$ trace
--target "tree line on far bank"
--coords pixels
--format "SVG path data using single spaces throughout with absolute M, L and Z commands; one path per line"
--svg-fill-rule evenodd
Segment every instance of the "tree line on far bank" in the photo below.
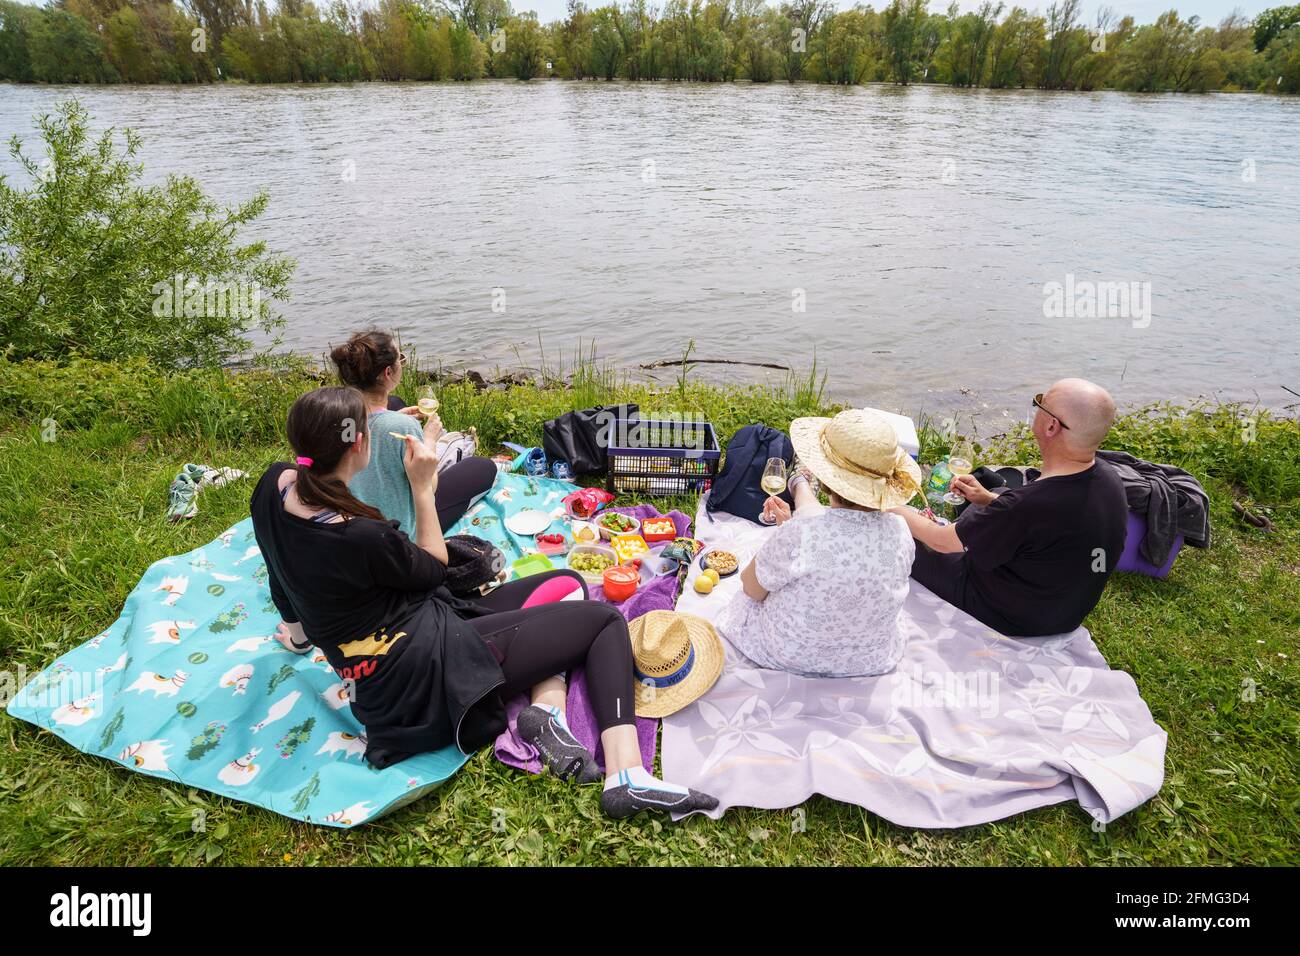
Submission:
M 484 77 L 777 82 L 944 84 L 969 87 L 1198 92 L 1217 90 L 1300 93 L 1300 5 L 1273 7 L 1251 20 L 1235 12 L 1214 27 L 1171 10 L 1146 25 L 1103 9 L 1092 22 L 1083 19 L 1080 0 L 1056 0 L 1042 13 L 987 0 L 974 12 L 931 12 L 928 0 L 893 0 L 881 10 L 861 5 L 839 11 L 827 0 L 798 0 L 771 5 L 759 0 L 668 0 L 660 7 L 641 0 L 595 7 L 571 0 L 565 19 L 542 25 L 533 13 L 515 13 L 508 0 L 379 0 L 372 4 L 340 0 L 320 6 L 304 0 L 183 0 L 52 0 L 43 7 L 0 0 L 0 80 L 54 83 L 350 82 L 372 80 L 470 80 Z

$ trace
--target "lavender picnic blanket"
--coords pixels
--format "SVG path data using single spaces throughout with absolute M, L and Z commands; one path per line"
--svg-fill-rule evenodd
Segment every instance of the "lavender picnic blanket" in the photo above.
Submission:
M 598 726 L 589 700 L 584 670 L 579 668 L 570 675 L 566 704 L 566 719 L 576 738 L 593 753 L 598 763 L 603 767 L 603 749 L 600 743 Z M 535 748 L 521 739 L 516 732 L 516 721 L 519 713 L 527 704 L 526 696 L 521 695 L 507 702 L 508 728 L 496 739 L 495 752 L 498 759 L 507 765 L 533 773 L 540 773 L 543 765 Z M 632 597 L 620 604 L 615 604 L 629 621 L 651 610 L 673 608 L 677 585 L 676 575 L 665 575 L 638 589 Z M 636 723 L 643 766 L 649 771 L 653 771 L 658 721 L 638 717 Z M 661 514 L 651 505 L 609 508 L 640 520 Z M 689 534 L 691 519 L 679 510 L 669 513 L 679 536 Z M 590 599 L 608 602 L 600 586 L 590 587 Z
M 1113 820 L 1154 796 L 1162 785 L 1166 739 L 1128 674 L 1110 668 L 1084 628 L 1051 638 L 1013 639 L 1000 635 L 913 581 L 905 606 L 907 649 L 898 669 L 885 676 L 845 679 L 811 679 L 756 667 L 728 644 L 724 673 L 702 700 L 663 720 L 662 763 L 665 778 L 715 795 L 720 802 L 715 818 L 734 805 L 771 809 L 797 806 L 816 793 L 861 806 L 900 826 L 946 829 L 984 823 L 1036 808 L 1074 799 L 1101 824 Z M 768 529 L 727 515 L 706 516 L 702 500 L 697 515 L 697 536 L 736 552 L 744 564 L 761 543 Z M 738 574 L 705 597 L 694 592 L 689 579 L 676 608 L 714 620 L 739 588 Z

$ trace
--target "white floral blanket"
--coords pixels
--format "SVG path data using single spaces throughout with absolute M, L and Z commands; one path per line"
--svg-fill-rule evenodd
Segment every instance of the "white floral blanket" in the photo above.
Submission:
M 700 701 L 663 721 L 662 761 L 665 778 L 715 795 L 720 802 L 715 818 L 734 805 L 772 809 L 798 806 L 815 793 L 859 805 L 898 825 L 929 828 L 959 827 L 989 822 L 1038 807 L 1074 800 L 1101 825 L 1154 797 L 1163 783 L 1166 738 L 1127 673 L 1110 669 L 1085 629 L 1047 639 L 1005 638 L 914 582 L 905 607 L 908 638 L 906 654 L 894 673 L 870 678 L 810 679 L 756 667 L 728 645 L 726 668 L 716 685 Z M 768 530 L 739 518 L 705 515 L 703 501 L 695 522 L 699 538 L 736 552 L 745 564 Z M 741 585 L 736 574 L 708 596 L 695 593 L 690 585 L 699 568 L 693 568 L 677 609 L 714 619 Z

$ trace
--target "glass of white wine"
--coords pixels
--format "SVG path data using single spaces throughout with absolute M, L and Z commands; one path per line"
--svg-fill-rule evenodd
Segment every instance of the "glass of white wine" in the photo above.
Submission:
M 761 488 L 771 496 L 777 496 L 786 489 L 787 477 L 787 464 L 782 458 L 768 458 L 760 482 Z M 759 519 L 763 524 L 770 525 L 775 524 L 775 518 L 768 518 L 766 512 L 760 514 Z
M 951 448 L 948 463 L 948 467 L 954 476 L 971 474 L 973 470 L 973 462 L 975 455 L 972 443 L 965 439 L 960 439 Z M 963 496 L 950 489 L 944 496 L 944 500 L 951 505 L 959 505 L 966 500 Z
M 431 386 L 426 386 L 417 402 L 420 412 L 426 419 L 431 417 L 437 413 L 439 406 L 439 402 Z

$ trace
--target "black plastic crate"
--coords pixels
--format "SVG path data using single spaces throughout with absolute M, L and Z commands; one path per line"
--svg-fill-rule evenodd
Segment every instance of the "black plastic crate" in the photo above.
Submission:
M 721 453 L 712 424 L 702 421 L 661 421 L 640 419 L 619 421 L 617 434 L 611 436 L 608 448 L 607 490 L 618 493 L 635 493 L 647 496 L 660 497 L 701 492 L 709 488 L 719 469 Z

